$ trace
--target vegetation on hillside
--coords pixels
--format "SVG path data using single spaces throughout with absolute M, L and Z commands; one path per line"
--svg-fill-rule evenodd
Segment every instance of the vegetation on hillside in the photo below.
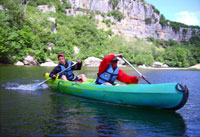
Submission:
M 115 19 L 119 21 L 124 18 L 123 12 L 122 14 L 119 10 L 111 10 L 113 11 L 109 11 L 107 15 L 109 16 L 113 16 L 114 18 Z
M 174 31 L 177 32 L 181 29 L 179 28 L 189 28 L 196 29 L 200 29 L 200 27 L 198 26 L 189 26 L 185 24 L 173 21 L 166 20 L 164 16 L 164 15 L 161 14 L 160 19 L 160 23 L 163 27 L 166 26 L 171 26 Z
M 179 43 L 173 40 L 166 41 L 153 39 L 154 38 L 148 38 L 148 41 L 152 42 L 156 47 L 158 47 L 162 46 L 164 49 L 163 51 L 158 54 L 160 55 L 156 57 L 156 60 L 162 62 L 163 62 L 169 65 L 169 66 L 176 67 L 186 67 L 191 66 L 195 64 L 200 63 L 200 41 L 196 42 L 198 43 L 193 44 L 194 40 L 192 38 L 187 44 L 183 43 Z M 200 38 L 199 36 L 198 38 Z
M 90 15 L 91 13 L 96 14 L 96 12 L 90 12 L 88 15 L 72 17 L 74 16 L 66 16 L 64 12 L 65 9 L 72 6 L 68 3 L 61 4 L 58 0 L 30 0 L 25 11 L 24 9 L 27 3 L 21 0 L 6 0 L 0 1 L 0 5 L 3 5 L 5 10 L 0 10 L 0 62 L 8 63 L 12 63 L 23 60 L 27 54 L 32 55 L 39 63 L 45 62 L 47 58 L 57 61 L 57 54 L 64 53 L 67 59 L 72 60 L 80 59 L 84 60 L 88 57 L 93 56 L 101 58 L 106 55 L 113 53 L 123 53 L 126 58 L 132 63 L 138 65 L 146 64 L 151 66 L 154 61 L 160 61 L 174 67 L 185 67 L 200 63 L 200 36 L 193 36 L 189 42 L 178 43 L 172 40 L 166 41 L 160 40 L 156 40 L 152 38 L 148 38 L 148 41 L 138 39 L 133 41 L 128 41 L 117 35 L 113 35 L 112 30 L 105 31 L 101 29 L 97 29 L 96 22 Z M 55 5 L 57 13 L 50 12 L 48 13 L 42 13 L 36 6 L 42 4 Z M 48 19 L 50 17 L 54 17 L 56 20 L 57 28 L 56 26 L 57 33 L 53 33 L 51 30 L 52 24 Z M 76 56 L 73 49 L 76 45 L 80 49 L 80 53 Z M 54 43 L 52 50 L 48 50 L 47 47 L 48 43 Z M 152 23 L 149 18 L 145 23 Z

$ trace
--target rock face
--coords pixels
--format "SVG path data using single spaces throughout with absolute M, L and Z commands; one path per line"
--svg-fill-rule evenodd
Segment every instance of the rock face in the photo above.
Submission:
M 53 33 L 56 33 L 56 18 L 50 17 L 47 19 L 52 22 L 52 28 L 51 29 Z
M 110 3 L 110 0 L 68 0 L 72 7 L 72 9 L 67 9 L 66 12 L 67 15 L 74 15 L 72 16 L 80 15 L 84 15 L 85 13 L 76 9 L 85 9 L 90 10 L 99 11 L 103 13 L 108 13 L 108 12 L 113 10 L 114 9 L 119 9 L 119 11 L 123 13 L 125 17 L 123 20 L 119 21 L 112 19 L 111 18 L 111 22 L 113 22 L 117 25 L 112 25 L 111 28 L 116 34 L 121 34 L 129 38 L 134 38 L 136 37 L 144 39 L 151 37 L 158 39 L 168 40 L 170 39 L 178 41 L 189 40 L 192 36 L 194 32 L 198 35 L 200 34 L 200 30 L 196 29 L 186 28 L 180 28 L 180 30 L 176 32 L 175 32 L 171 26 L 163 26 L 159 23 L 161 18 L 161 15 L 156 12 L 154 8 L 151 4 L 137 0 L 118 0 L 118 3 L 116 7 L 112 7 L 114 6 Z M 101 21 L 104 19 L 101 15 L 95 15 L 95 18 Z M 145 21 L 147 19 L 151 19 L 151 23 L 146 24 Z M 170 25 L 170 22 L 167 23 Z
M 93 57 L 89 57 L 86 59 L 85 59 L 84 63 L 85 61 L 85 66 L 94 67 L 98 67 L 100 64 L 102 60 L 98 58 Z
M 44 13 L 47 12 L 56 12 L 56 8 L 54 6 L 44 5 L 39 5 L 38 8 L 39 9 Z

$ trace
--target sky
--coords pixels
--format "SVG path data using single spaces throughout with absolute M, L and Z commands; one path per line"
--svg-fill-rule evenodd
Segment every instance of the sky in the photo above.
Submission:
M 189 25 L 196 25 L 200 26 L 200 0 L 144 0 L 147 2 L 155 6 L 160 12 L 162 14 L 166 17 L 165 18 L 171 21 L 174 21 L 183 23 Z

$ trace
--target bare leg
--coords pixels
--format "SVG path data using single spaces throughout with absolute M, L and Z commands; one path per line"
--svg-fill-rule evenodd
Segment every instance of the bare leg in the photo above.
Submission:
M 102 85 L 113 85 L 111 83 L 107 82 Z
M 80 74 L 79 76 L 79 80 L 80 79 L 84 82 L 88 81 L 87 80 L 86 76 L 84 74 Z
M 65 75 L 64 75 L 60 78 L 66 81 L 68 81 Z
M 117 84 L 114 86 L 126 86 L 126 84 Z

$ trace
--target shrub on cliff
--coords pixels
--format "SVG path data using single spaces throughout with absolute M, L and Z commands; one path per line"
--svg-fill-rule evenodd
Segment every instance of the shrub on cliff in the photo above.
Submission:
M 152 23 L 152 19 L 150 18 L 146 18 L 145 21 L 146 26 L 147 25 Z
M 113 7 L 114 10 L 117 6 L 119 2 L 119 0 L 109 0 L 109 3 L 111 3 Z
M 155 8 L 156 7 L 152 5 L 152 7 L 153 11 L 157 13 L 159 16 L 160 12 L 159 10 Z
M 109 11 L 107 14 L 108 16 L 112 16 L 119 21 L 124 18 L 124 17 L 123 13 L 118 10 L 111 10 L 113 11 Z

